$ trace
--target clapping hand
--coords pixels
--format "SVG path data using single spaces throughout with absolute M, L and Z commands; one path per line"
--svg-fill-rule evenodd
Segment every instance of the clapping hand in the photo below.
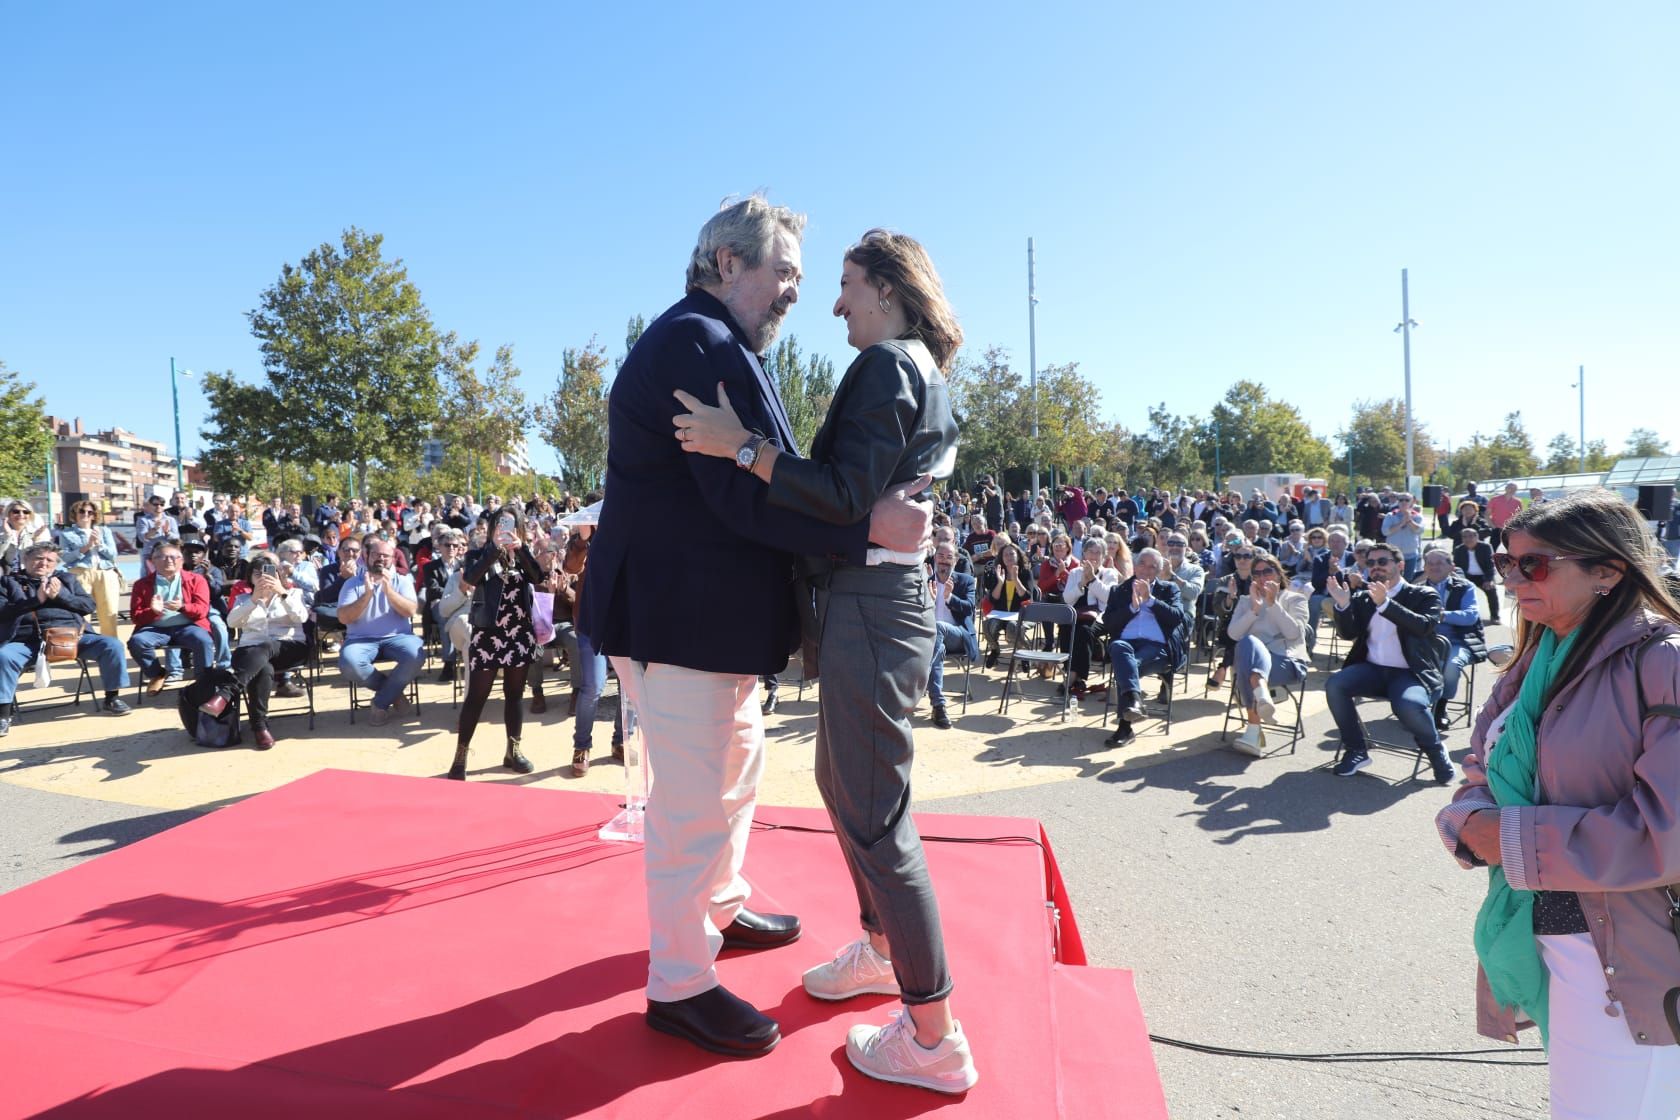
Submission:
M 1351 591 L 1345 578 L 1332 578 L 1327 585 L 1327 590 L 1337 609 L 1345 609 L 1351 601 Z
M 1389 596 L 1389 587 L 1380 580 L 1373 580 L 1368 583 L 1368 590 L 1375 605 L 1380 608 L 1386 601 Z
M 1140 612 L 1151 597 L 1151 591 L 1148 581 L 1139 579 L 1133 581 L 1132 590 L 1132 608 L 1134 612 Z
M 1262 588 L 1263 606 L 1270 607 L 1276 604 L 1280 588 L 1280 583 L 1268 581 Z
M 39 600 L 44 603 L 55 598 L 60 594 L 62 587 L 60 579 L 55 575 L 43 581 L 39 589 Z

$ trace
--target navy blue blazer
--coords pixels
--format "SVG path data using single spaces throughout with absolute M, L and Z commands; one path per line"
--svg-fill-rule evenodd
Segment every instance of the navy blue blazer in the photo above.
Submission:
M 767 435 L 781 448 L 797 454 L 791 427 L 776 389 L 722 302 L 703 292 L 691 292 L 646 328 L 613 381 L 609 401 L 609 436 L 605 496 L 580 605 L 579 627 L 599 653 L 717 673 L 762 676 L 782 671 L 800 636 L 792 583 L 795 556 L 836 556 L 861 565 L 868 546 L 868 520 L 838 526 L 770 503 L 768 486 L 727 459 L 684 452 L 675 436 L 674 417 L 684 409 L 672 394 L 679 388 L 710 404 L 721 381 L 744 426 Z

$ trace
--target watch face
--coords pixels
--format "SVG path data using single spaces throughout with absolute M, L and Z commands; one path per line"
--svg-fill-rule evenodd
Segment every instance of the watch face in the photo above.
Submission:
M 755 457 L 752 452 L 750 446 L 745 446 L 737 451 L 736 459 L 737 465 L 745 469 L 750 469 L 754 463 Z

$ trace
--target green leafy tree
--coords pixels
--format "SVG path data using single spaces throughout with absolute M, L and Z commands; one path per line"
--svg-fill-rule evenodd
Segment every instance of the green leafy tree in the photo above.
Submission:
M 552 392 L 536 406 L 535 420 L 544 440 L 554 449 L 561 463 L 561 475 L 565 488 L 579 495 L 599 486 L 605 474 L 608 432 L 608 402 L 607 357 L 604 349 L 593 337 L 584 348 L 564 350 L 562 368 Z
M 1356 484 L 1401 486 L 1405 484 L 1405 412 L 1403 404 L 1398 398 L 1378 401 L 1356 400 L 1352 419 L 1335 435 L 1344 450 L 1338 457 L 1338 468 L 1346 471 L 1347 451 L 1351 443 Z M 1425 426 L 1414 418 L 1412 427 L 1413 435 L 1415 468 L 1420 476 L 1427 477 L 1436 469 L 1435 449 Z M 1454 472 L 1459 478 L 1469 477 L 1458 471 L 1455 463 Z
M 1100 425 L 1101 391 L 1080 372 L 1077 362 L 1043 367 L 1038 374 L 1039 422 L 1040 435 L 1035 448 L 1028 429 L 1025 465 L 1029 467 L 1035 456 L 1042 465 L 1060 467 L 1068 477 L 1096 465 L 1103 451 L 1104 441 Z M 1029 387 L 1022 403 L 1030 426 L 1031 403 Z
M 980 476 L 988 473 L 1000 478 L 1005 470 L 1016 466 L 1032 467 L 1032 450 L 1029 442 L 1031 407 L 1022 376 L 1010 366 L 1007 351 L 992 345 L 979 358 L 960 357 L 948 376 L 951 402 L 961 434 L 957 459 L 957 475 L 971 487 Z
M 1136 437 L 1119 422 L 1111 421 L 1098 426 L 1096 433 L 1098 444 L 1097 453 L 1092 462 L 1092 485 L 1108 488 L 1123 486 L 1131 475 L 1133 459 L 1137 444 Z
M 372 464 L 398 465 L 418 460 L 422 440 L 438 418 L 441 384 L 454 339 L 439 334 L 401 260 L 384 260 L 381 236 L 352 228 L 345 230 L 339 245 L 324 242 L 298 265 L 284 264 L 279 280 L 260 295 L 258 308 L 247 314 L 253 334 L 259 341 L 269 388 L 279 406 L 272 437 L 298 458 L 352 463 L 361 481 Z
M 1203 440 L 1211 447 L 1214 438 L 1213 427 L 1217 423 L 1220 452 L 1220 469 L 1226 474 L 1293 472 L 1324 478 L 1331 467 L 1331 450 L 1328 443 L 1316 436 L 1295 406 L 1269 397 L 1262 385 L 1242 379 L 1231 386 L 1220 403 L 1211 410 Z
M 42 398 L 34 395 L 35 385 L 0 363 L 0 494 L 22 496 L 33 490 L 36 482 L 46 476 L 49 457 L 56 454 L 56 437 L 48 427 Z
M 815 435 L 825 418 L 836 388 L 833 362 L 821 355 L 801 355 L 797 338 L 789 334 L 767 354 L 766 373 L 775 384 L 792 427 L 799 452 L 808 452 Z
M 621 369 L 630 351 L 645 331 L 646 323 L 644 317 L 638 314 L 627 321 L 626 331 L 625 355 L 616 360 L 615 373 Z
M 199 460 L 214 490 L 239 495 L 274 495 L 282 492 L 277 462 L 284 450 L 273 437 L 279 417 L 278 400 L 270 389 L 242 382 L 230 372 L 211 372 L 202 375 L 202 388 L 208 404 L 207 418 L 199 434 L 202 441 Z
M 1169 412 L 1164 403 L 1148 408 L 1149 427 L 1135 436 L 1126 482 L 1129 489 L 1145 486 L 1207 486 L 1211 480 L 1211 471 L 1203 458 L 1202 424 L 1196 417 L 1183 417 Z
M 1661 439 L 1654 430 L 1647 428 L 1635 428 L 1629 436 L 1621 457 L 1632 458 L 1640 458 L 1661 457 L 1669 454 L 1667 442 Z
M 521 370 L 514 364 L 512 345 L 498 347 L 493 361 L 481 377 L 476 367 L 479 350 L 476 340 L 454 347 L 447 365 L 446 388 L 442 423 L 437 427 L 439 437 L 465 448 L 479 476 L 493 472 L 495 455 L 511 452 L 524 438 L 534 413 L 519 385 Z
M 1491 473 L 1499 477 L 1524 477 L 1536 474 L 1540 461 L 1518 411 L 1507 414 L 1500 430 L 1488 442 Z

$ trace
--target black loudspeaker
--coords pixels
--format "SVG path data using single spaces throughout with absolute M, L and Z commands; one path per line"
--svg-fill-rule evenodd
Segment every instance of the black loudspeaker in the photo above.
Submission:
M 1433 511 L 1439 504 L 1443 495 L 1444 487 L 1433 484 L 1423 486 L 1422 504 L 1425 509 Z
M 307 521 L 313 521 L 316 508 L 316 499 L 314 495 L 306 494 L 301 497 L 301 510 L 303 518 Z
M 1670 518 L 1675 486 L 1671 485 L 1639 485 L 1636 507 L 1641 515 L 1647 520 L 1656 521 L 1666 521 Z

